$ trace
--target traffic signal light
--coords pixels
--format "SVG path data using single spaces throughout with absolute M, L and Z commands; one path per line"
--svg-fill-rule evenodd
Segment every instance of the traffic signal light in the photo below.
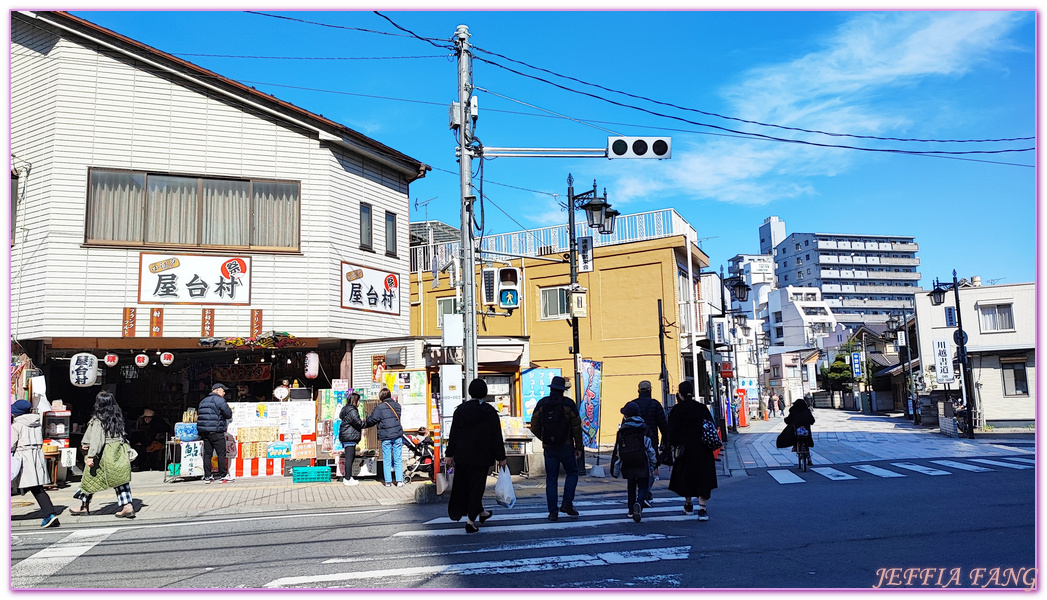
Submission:
M 625 158 L 667 159 L 671 157 L 671 137 L 608 137 L 607 157 L 610 159 Z
M 503 309 L 514 309 L 519 308 L 520 304 L 520 274 L 519 269 L 512 267 L 507 267 L 498 269 L 498 306 Z
M 483 268 L 481 275 L 481 286 L 482 304 L 489 305 L 494 305 L 497 301 L 497 285 L 496 281 L 497 273 L 495 268 Z

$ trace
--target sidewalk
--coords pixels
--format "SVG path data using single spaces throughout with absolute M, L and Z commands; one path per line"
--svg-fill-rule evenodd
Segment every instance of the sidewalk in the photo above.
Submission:
M 816 421 L 813 427 L 814 443 L 811 454 L 814 466 L 883 460 L 955 457 L 1009 456 L 1034 454 L 1032 449 L 1003 446 L 1001 442 L 1019 440 L 1034 443 L 1035 434 L 1028 432 L 976 432 L 975 440 L 950 438 L 939 433 L 938 429 L 914 425 L 900 413 L 870 414 L 834 409 L 819 408 L 813 411 Z M 783 417 L 772 417 L 767 421 L 751 419 L 749 427 L 739 428 L 739 433 L 728 436 L 728 465 L 732 473 L 744 476 L 745 469 L 792 467 L 796 465 L 796 459 L 790 448 L 780 449 L 775 447 L 776 438 L 785 426 Z

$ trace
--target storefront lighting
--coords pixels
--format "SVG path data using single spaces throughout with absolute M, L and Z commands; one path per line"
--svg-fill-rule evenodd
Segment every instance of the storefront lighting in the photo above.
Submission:
M 289 356 L 286 361 L 286 364 L 290 365 L 291 363 L 292 365 L 292 360 Z

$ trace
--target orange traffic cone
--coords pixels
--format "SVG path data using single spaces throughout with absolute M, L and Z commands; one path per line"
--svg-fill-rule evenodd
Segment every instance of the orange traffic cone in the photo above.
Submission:
M 769 421 L 768 412 L 765 408 L 764 413 L 763 421 Z
M 748 427 L 747 416 L 747 410 L 743 407 L 739 412 L 739 421 L 738 426 L 743 427 Z

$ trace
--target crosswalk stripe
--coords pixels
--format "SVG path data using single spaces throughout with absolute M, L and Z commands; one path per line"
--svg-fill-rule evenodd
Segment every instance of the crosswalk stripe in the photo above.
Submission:
M 952 475 L 952 473 L 950 472 L 912 463 L 891 463 L 893 466 L 921 473 L 927 475 L 937 476 L 946 475 Z
M 1013 457 L 1007 456 L 1009 457 L 1000 457 L 1002 458 L 1006 458 L 1007 460 L 1020 462 L 1035 465 L 1036 461 L 1032 459 L 1021 457 Z
M 977 462 L 983 464 L 1006 467 L 1014 469 L 1029 469 L 1033 468 L 1032 466 L 1020 464 L 1010 463 L 1001 461 L 986 459 L 972 459 L 971 458 L 972 462 Z
M 837 481 L 857 479 L 857 477 L 829 467 L 812 467 L 811 470 L 831 480 Z
M 396 578 L 438 575 L 485 575 L 560 570 L 584 567 L 595 567 L 654 562 L 665 560 L 683 560 L 688 558 L 691 546 L 677 546 L 676 547 L 645 549 L 633 551 L 522 558 L 500 561 L 486 561 L 471 563 L 412 567 L 280 578 L 265 584 L 265 588 L 273 588 L 353 581 L 367 579 Z
M 933 463 L 948 467 L 950 467 L 972 472 L 990 472 L 994 470 L 987 468 L 951 460 L 934 460 Z
M 768 472 L 779 484 L 805 483 L 805 480 L 804 480 L 794 473 L 788 470 L 769 470 Z
M 514 525 L 497 525 L 493 526 L 489 523 L 481 527 L 481 533 L 486 530 L 504 532 L 559 530 L 592 527 L 613 524 L 620 524 L 627 521 L 632 522 L 623 512 L 619 518 L 613 519 L 577 520 L 569 518 L 554 522 Z M 396 533 L 391 537 L 437 537 L 461 535 L 470 535 L 465 532 L 463 526 L 457 526 L 453 528 L 434 528 L 421 530 L 403 531 Z M 670 516 L 644 517 L 643 523 L 660 521 L 697 520 L 695 515 L 681 515 Z M 644 509 L 645 514 L 653 509 Z
M 35 587 L 39 582 L 56 573 L 64 567 L 119 530 L 119 528 L 100 528 L 73 532 L 68 536 L 13 566 L 11 570 L 11 588 L 17 588 Z
M 906 475 L 871 465 L 852 465 L 852 468 L 883 478 L 895 478 L 899 477 L 904 478 Z

